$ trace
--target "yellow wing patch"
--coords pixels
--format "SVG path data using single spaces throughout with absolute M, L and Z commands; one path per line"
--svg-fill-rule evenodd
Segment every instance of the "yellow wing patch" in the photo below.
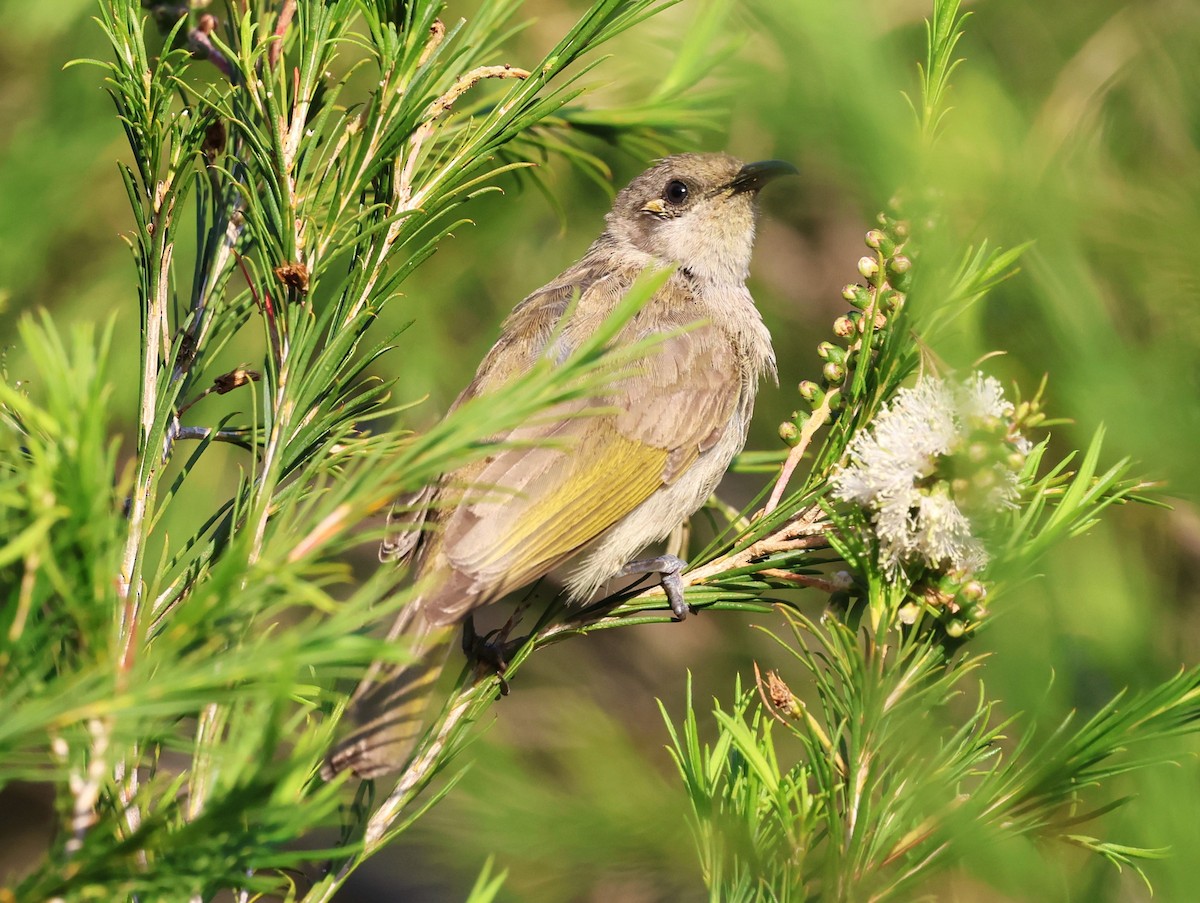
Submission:
M 458 542 L 448 557 L 459 567 L 464 567 L 490 588 L 489 596 L 496 597 L 540 577 L 624 517 L 663 485 L 662 477 L 669 451 L 626 438 L 606 424 L 596 424 L 601 429 L 589 431 L 586 456 L 574 449 L 559 451 L 558 473 L 547 474 L 553 488 L 524 499 L 518 497 L 485 505 L 505 521 L 503 533 L 488 522 L 491 511 L 476 511 L 482 517 L 466 542 Z

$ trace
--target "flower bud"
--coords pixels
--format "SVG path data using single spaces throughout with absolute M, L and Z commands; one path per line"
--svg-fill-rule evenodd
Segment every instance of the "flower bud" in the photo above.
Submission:
M 911 270 L 912 264 L 911 259 L 903 255 L 896 255 L 888 260 L 887 265 L 887 270 L 890 275 L 898 275 L 907 273 Z
M 902 624 L 906 626 L 911 626 L 916 622 L 921 610 L 920 606 L 914 602 L 909 602 L 899 608 L 897 612 L 897 620 Z
M 974 603 L 983 600 L 986 596 L 986 587 L 978 580 L 973 579 L 966 582 L 961 588 L 960 593 L 964 600 L 970 603 Z
M 782 441 L 790 447 L 795 447 L 798 443 L 800 439 L 800 430 L 795 423 L 788 421 L 784 421 L 779 426 L 778 433 Z
M 973 442 L 968 447 L 967 452 L 967 456 L 970 461 L 977 464 L 986 461 L 990 455 L 990 451 L 987 445 L 982 442 Z
M 843 296 L 846 300 L 851 302 L 854 307 L 861 309 L 868 307 L 871 303 L 872 297 L 871 290 L 864 286 L 855 284 L 846 286 L 846 290 L 843 291 Z
M 902 292 L 892 290 L 888 290 L 881 293 L 881 307 L 888 312 L 893 312 L 902 307 L 906 297 Z
M 844 402 L 843 394 L 840 389 L 834 388 L 826 396 L 825 401 L 829 410 L 834 411 L 840 409 Z
M 834 384 L 841 383 L 844 379 L 846 375 L 845 367 L 841 363 L 831 360 L 824 365 L 822 372 L 823 376 L 827 382 Z
M 879 271 L 879 264 L 877 258 L 865 256 L 859 259 L 857 266 L 858 270 L 863 277 L 867 279 L 871 279 L 877 275 Z
M 889 275 L 889 284 L 902 291 L 908 291 L 912 285 L 912 271 L 906 271 L 904 272 L 899 272 Z
M 877 230 L 871 230 L 866 237 L 866 243 L 869 247 L 879 250 L 885 257 L 889 257 L 894 253 L 896 246 L 894 241 L 885 231 Z
M 825 393 L 815 382 L 807 380 L 799 382 L 798 391 L 801 397 L 806 400 L 815 404 L 820 404 L 824 397 Z
M 845 360 L 846 350 L 828 341 L 820 343 L 817 347 L 818 356 L 823 359 L 840 363 Z
M 834 334 L 842 338 L 846 338 L 852 335 L 855 331 L 855 323 L 847 316 L 840 316 L 834 321 L 833 328 Z
M 997 483 L 997 475 L 994 468 L 984 468 L 974 474 L 971 481 L 974 487 L 978 490 L 984 491 L 992 489 Z
M 1001 434 L 1007 431 L 1007 427 L 1003 420 L 996 416 L 988 415 L 978 419 L 978 428 L 983 431 L 994 434 Z
M 960 638 L 966 633 L 966 625 L 961 619 L 953 618 L 946 623 L 945 627 L 945 631 L 948 636 L 955 639 Z

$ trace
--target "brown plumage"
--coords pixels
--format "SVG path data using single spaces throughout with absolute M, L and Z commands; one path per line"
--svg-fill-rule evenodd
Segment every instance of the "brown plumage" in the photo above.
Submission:
M 665 537 L 704 503 L 744 442 L 760 375 L 774 375 L 774 357 L 767 331 L 744 283 L 751 258 L 757 190 L 769 179 L 795 169 L 776 161 L 745 166 L 728 155 L 674 155 L 644 173 L 618 194 L 604 232 L 577 264 L 521 302 L 505 321 L 501 335 L 456 403 L 495 392 L 546 356 L 560 362 L 596 331 L 646 268 L 676 266 L 669 279 L 624 328 L 613 344 L 624 347 L 648 336 L 669 336 L 604 395 L 567 404 L 500 437 L 514 444 L 445 476 L 417 500 L 429 523 L 406 519 L 381 550 L 386 559 L 415 553 L 414 574 L 422 590 L 393 630 L 413 643 L 415 663 L 359 686 L 353 710 L 360 727 L 329 756 L 326 775 L 349 768 L 364 778 L 399 768 L 420 730 L 428 687 L 440 671 L 456 625 L 476 608 L 535 581 L 561 565 L 574 562 L 567 582 L 572 599 L 584 599 L 627 566 L 644 547 Z M 687 613 L 677 589 L 679 561 L 658 559 L 633 566 L 662 571 L 677 617 Z

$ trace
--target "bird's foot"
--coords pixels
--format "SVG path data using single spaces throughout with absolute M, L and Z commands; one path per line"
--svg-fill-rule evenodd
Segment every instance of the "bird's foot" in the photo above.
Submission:
M 482 636 L 476 632 L 473 615 L 468 615 L 464 621 L 462 641 L 463 651 L 471 662 L 481 671 L 494 673 L 498 680 L 500 696 L 507 696 L 511 689 L 504 675 L 507 669 L 510 652 L 524 642 L 524 637 L 513 640 L 508 639 L 523 609 L 519 607 L 502 627 L 491 630 Z
M 686 618 L 690 610 L 684 598 L 684 590 L 681 573 L 688 564 L 679 557 L 672 555 L 663 555 L 653 558 L 636 560 L 625 565 L 615 576 L 621 577 L 642 574 L 659 574 L 662 587 L 667 597 L 675 620 L 681 621 Z

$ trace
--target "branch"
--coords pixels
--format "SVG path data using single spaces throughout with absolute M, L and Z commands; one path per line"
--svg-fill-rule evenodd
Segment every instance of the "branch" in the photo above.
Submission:
M 796 468 L 807 450 L 817 430 L 828 422 L 830 418 L 832 401 L 838 396 L 835 391 L 826 393 L 820 404 L 801 428 L 799 440 L 789 453 L 771 494 L 763 510 L 763 515 L 769 515 L 777 508 Z

